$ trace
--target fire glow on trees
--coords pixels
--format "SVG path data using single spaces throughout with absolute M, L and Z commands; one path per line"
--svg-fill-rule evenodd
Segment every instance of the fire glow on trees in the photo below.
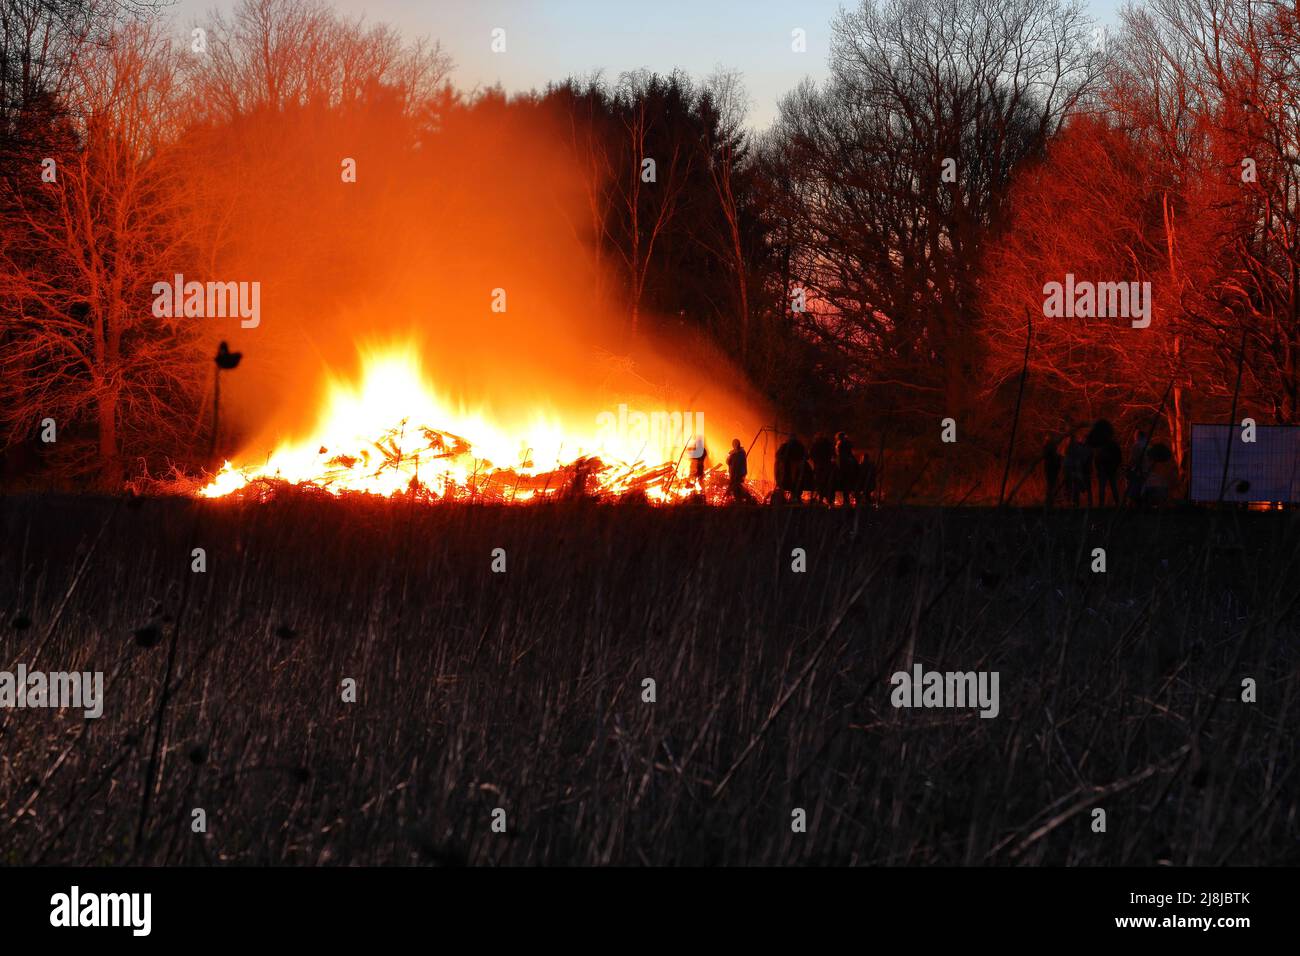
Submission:
M 229 461 L 199 493 L 212 499 L 239 492 L 261 495 L 280 483 L 312 486 L 336 495 L 353 491 L 388 496 L 408 493 L 430 500 L 466 500 L 518 502 L 578 493 L 608 497 L 640 493 L 652 501 L 682 500 L 698 493 L 715 500 L 725 483 L 723 465 L 709 467 L 702 482 L 693 474 L 695 437 L 689 412 L 682 432 L 655 430 L 645 433 L 600 427 L 601 416 L 568 415 L 537 409 L 529 419 L 511 421 L 496 417 L 485 407 L 471 409 L 438 395 L 426 379 L 417 347 L 407 344 L 364 351 L 359 383 L 330 378 L 321 414 L 307 437 L 283 442 L 260 464 L 234 465 Z

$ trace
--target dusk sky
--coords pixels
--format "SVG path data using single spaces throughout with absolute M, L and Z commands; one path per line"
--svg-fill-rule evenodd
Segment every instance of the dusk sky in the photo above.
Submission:
M 775 117 L 780 97 L 808 75 L 818 80 L 825 76 L 830 23 L 843 3 L 839 0 L 657 0 L 651 3 L 622 0 L 336 0 L 335 9 L 363 13 L 369 21 L 393 23 L 409 35 L 437 38 L 455 61 L 454 82 L 463 89 L 498 84 L 513 93 L 546 86 L 547 82 L 601 70 L 612 80 L 622 72 L 643 68 L 665 72 L 677 66 L 700 78 L 721 67 L 741 71 L 750 100 L 750 125 L 762 129 Z M 201 23 L 206 10 L 231 10 L 235 0 L 179 0 L 174 8 L 181 21 Z M 1095 0 L 1089 7 L 1100 20 L 1113 23 L 1121 0 Z M 489 48 L 491 31 L 499 26 L 507 31 L 507 52 L 495 55 Z M 807 53 L 791 52 L 791 31 L 797 27 L 807 31 Z

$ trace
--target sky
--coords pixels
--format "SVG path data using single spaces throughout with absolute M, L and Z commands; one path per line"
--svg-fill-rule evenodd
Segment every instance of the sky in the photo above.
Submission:
M 825 77 L 830 24 L 845 0 L 333 0 L 335 9 L 397 26 L 408 35 L 438 39 L 456 64 L 452 79 L 462 89 L 499 84 L 510 93 L 542 88 L 549 82 L 602 70 L 611 81 L 623 72 L 643 68 L 664 72 L 679 68 L 702 78 L 719 68 L 740 71 L 750 100 L 749 125 L 763 129 L 776 117 L 778 100 L 807 76 L 819 80 Z M 183 25 L 202 25 L 205 11 L 232 9 L 236 0 L 176 0 L 170 8 Z M 1100 21 L 1114 23 L 1120 0 L 1092 0 L 1088 10 Z M 506 52 L 491 52 L 492 34 L 494 29 L 505 29 Z M 805 30 L 806 52 L 792 51 L 792 30 Z

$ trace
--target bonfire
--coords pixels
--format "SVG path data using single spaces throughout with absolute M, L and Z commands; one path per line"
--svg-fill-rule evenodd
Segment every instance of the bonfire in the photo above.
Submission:
M 726 485 L 725 467 L 717 463 L 706 469 L 702 479 L 693 472 L 696 435 L 674 443 L 607 434 L 575 422 L 575 417 L 537 411 L 529 420 L 505 425 L 484 409 L 471 410 L 442 398 L 428 382 L 415 347 L 401 346 L 364 354 L 359 384 L 331 378 L 321 415 L 306 436 L 280 443 L 263 461 L 227 462 L 197 492 L 208 499 L 234 495 L 267 497 L 288 486 L 313 489 L 336 495 L 363 493 L 388 497 L 404 495 L 431 501 L 445 500 L 513 503 L 562 498 L 641 498 L 653 502 L 722 500 Z

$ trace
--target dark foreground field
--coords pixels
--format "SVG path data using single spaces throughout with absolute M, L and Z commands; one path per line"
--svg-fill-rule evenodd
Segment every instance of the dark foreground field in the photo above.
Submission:
M 0 710 L 0 853 L 8 863 L 565 864 L 1275 864 L 1300 862 L 1300 637 L 1300 521 L 1289 515 L 948 511 L 835 512 L 564 505 L 495 509 L 295 498 L 268 504 L 47 497 L 0 498 L 0 669 L 103 670 L 106 702 L 101 720 L 57 710 Z M 975 710 L 894 709 L 888 676 L 914 658 L 928 669 L 999 671 L 1000 715 L 982 720 Z M 1257 703 L 1241 702 L 1243 678 L 1257 681 Z M 1094 547 L 1106 548 L 1107 573 L 1091 571 Z M 190 571 L 194 547 L 206 549 L 207 572 Z M 506 549 L 506 573 L 491 572 L 493 548 Z M 806 550 L 807 572 L 791 571 L 793 548 Z M 357 702 L 343 702 L 344 679 L 356 680 Z M 194 808 L 206 811 L 206 833 L 193 832 Z M 806 810 L 806 832 L 792 832 L 795 809 Z M 1106 810 L 1106 832 L 1094 832 L 1094 808 Z M 656 702 L 643 701 L 643 679 L 655 680 Z M 505 810 L 506 833 L 492 831 L 495 809 Z

